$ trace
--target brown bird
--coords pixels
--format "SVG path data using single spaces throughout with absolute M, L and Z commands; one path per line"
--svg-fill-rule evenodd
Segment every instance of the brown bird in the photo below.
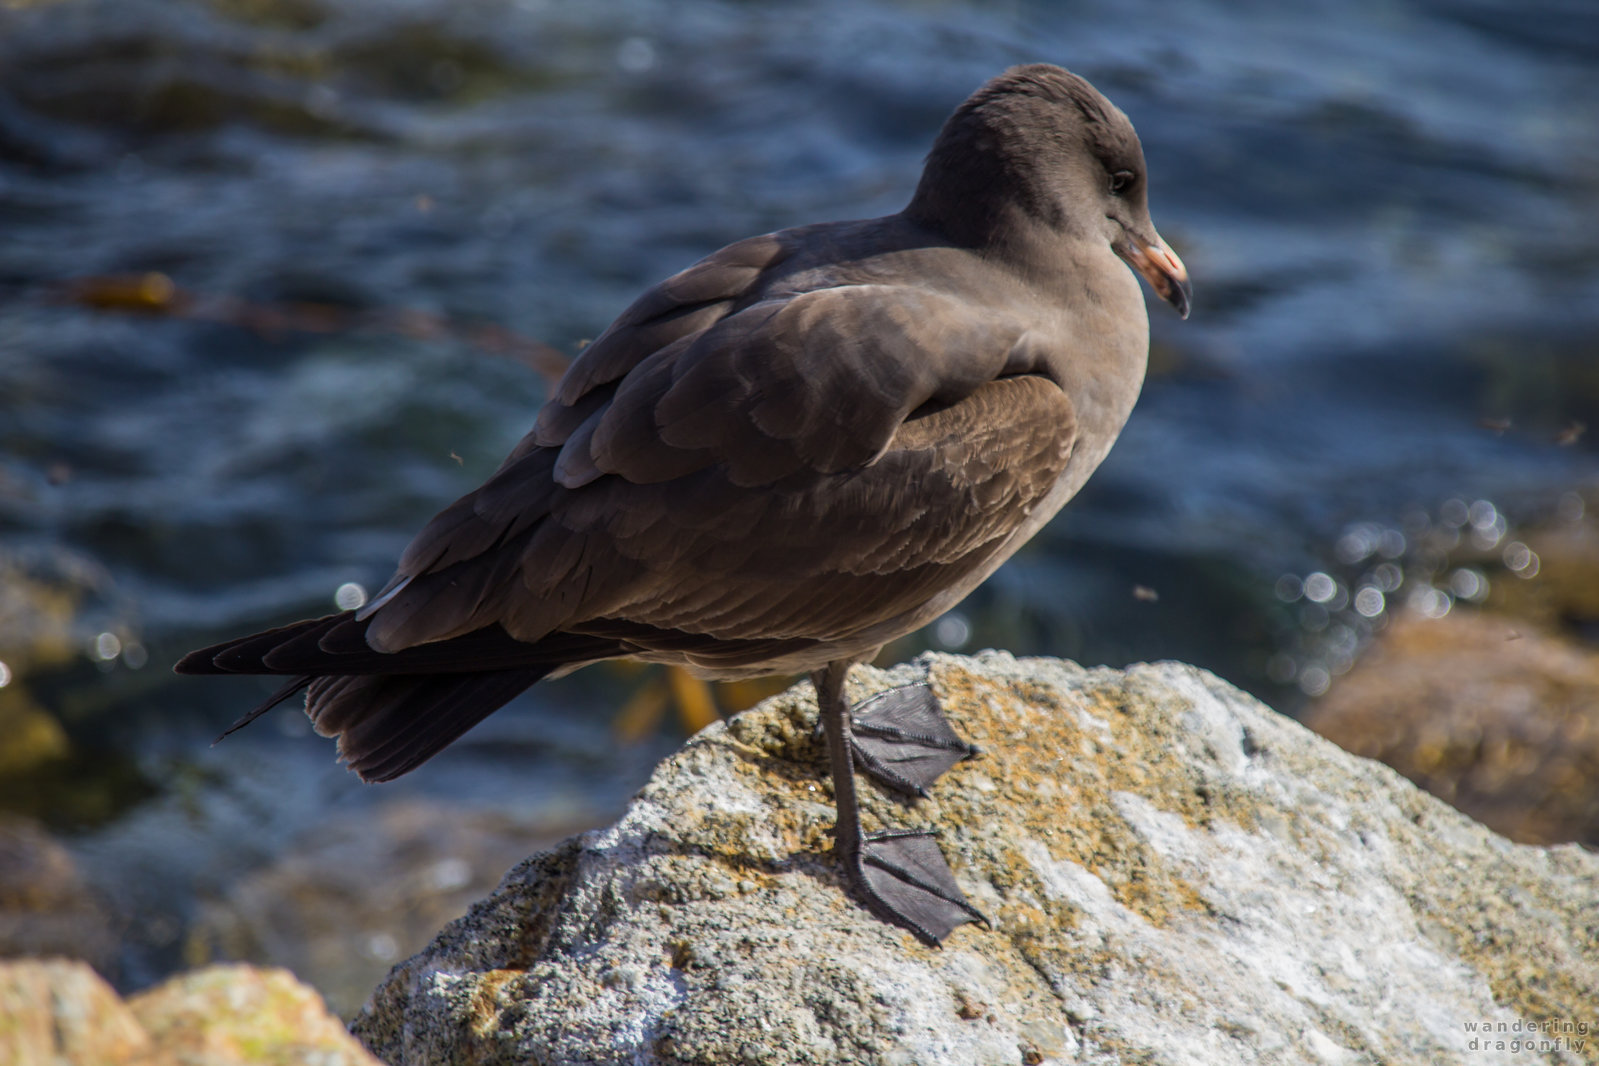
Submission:
M 534 682 L 617 656 L 680 665 L 707 679 L 809 672 L 825 730 L 837 809 L 836 850 L 849 885 L 874 914 L 936 944 L 960 923 L 978 919 L 928 832 L 861 833 L 853 774 L 857 766 L 884 786 L 916 795 L 972 750 L 950 729 L 926 685 L 896 689 L 850 711 L 843 688 L 850 667 L 955 606 L 1070 500 L 1105 456 L 1132 410 L 1145 373 L 1149 327 L 1134 270 L 1186 318 L 1188 275 L 1150 222 L 1142 147 L 1127 117 L 1083 79 L 1052 65 L 1014 67 L 975 91 L 943 125 L 910 204 L 895 216 L 794 228 L 733 243 L 643 294 L 572 364 L 530 431 L 485 485 L 440 512 L 406 548 L 393 578 L 363 609 L 305 621 L 193 652 L 176 666 L 182 674 L 288 674 L 290 682 L 234 729 L 305 687 L 309 717 L 363 780 L 386 781 L 414 769 Z

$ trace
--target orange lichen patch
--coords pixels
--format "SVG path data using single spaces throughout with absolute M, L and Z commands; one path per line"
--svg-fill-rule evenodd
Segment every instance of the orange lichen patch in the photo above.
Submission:
M 1122 905 L 1143 916 L 1153 924 L 1163 928 L 1169 925 L 1180 912 L 1207 913 L 1212 909 L 1203 897 L 1192 885 L 1167 871 L 1156 869 L 1101 866 L 1092 870 L 1110 889 Z
M 1112 948 L 1079 944 L 1076 934 L 1085 912 L 1058 899 L 1033 859 L 1074 864 L 1101 882 L 1111 898 L 1142 922 L 1161 929 L 1211 910 L 1203 895 L 1117 811 L 1119 793 L 1145 794 L 1195 832 L 1232 812 L 1219 787 L 1168 766 L 1159 779 L 1146 763 L 1171 764 L 1169 727 L 1114 677 L 1088 675 L 1082 688 L 1068 692 L 1025 680 L 993 681 L 949 661 L 933 660 L 930 682 L 957 730 L 983 750 L 983 757 L 954 767 L 934 788 L 932 798 L 909 805 L 862 780 L 862 818 L 866 831 L 923 825 L 961 827 L 940 840 L 959 879 L 992 887 L 980 902 L 1011 946 L 996 974 L 1013 1002 L 1052 1001 L 1044 973 L 1094 976 L 1112 965 Z M 789 922 L 850 925 L 860 908 L 845 892 L 809 894 L 806 906 L 791 906 L 794 877 L 810 880 L 831 864 L 833 813 L 810 687 L 800 684 L 752 715 L 741 716 L 686 748 L 669 780 L 691 783 L 681 797 L 646 790 L 653 800 L 670 807 L 674 855 L 653 857 L 636 869 L 630 891 L 670 909 L 675 929 L 692 928 L 702 910 L 736 894 L 771 893 Z M 743 793 L 712 809 L 693 805 L 691 796 L 710 776 L 729 772 Z M 862 671 L 849 694 L 858 701 L 896 682 Z M 990 934 L 975 925 L 955 932 L 947 947 L 980 942 Z M 896 937 L 896 950 L 933 961 L 938 952 Z M 776 851 L 752 856 L 754 841 Z M 1237 824 L 1250 821 L 1239 799 Z
M 1122 905 L 1161 928 L 1183 913 L 1209 910 L 1200 892 L 1128 827 L 1126 832 L 1113 800 L 1118 792 L 1159 795 L 1161 809 L 1180 815 L 1190 828 L 1198 828 L 1219 814 L 1216 805 L 1202 793 L 1198 780 L 1180 776 L 1151 783 L 1149 765 L 1173 766 L 1173 760 L 1151 758 L 1147 747 L 1161 740 L 1120 691 L 1091 687 L 1078 694 L 1077 713 L 1041 713 L 1039 708 L 1060 706 L 1062 695 L 1031 683 L 1000 685 L 955 668 L 934 668 L 934 686 L 952 719 L 986 753 L 966 774 L 981 775 L 988 763 L 1003 783 L 992 786 L 1010 801 L 1006 808 L 1012 820 L 1004 826 L 994 864 L 984 871 L 1001 892 L 1025 888 L 1034 893 L 1044 891 L 1015 841 L 1035 841 L 1044 845 L 1054 860 L 1075 863 L 1100 879 Z M 980 779 L 975 793 L 940 783 L 938 801 L 955 823 L 982 824 L 981 810 L 993 804 Z M 1026 905 L 1001 915 L 1006 926 L 1043 915 Z M 1239 824 L 1248 824 L 1240 810 Z
M 1513 871 L 1486 866 L 1456 880 L 1436 879 L 1431 897 L 1413 896 L 1410 903 L 1432 939 L 1445 941 L 1465 963 L 1484 975 L 1496 1002 L 1514 1011 L 1518 1017 L 1539 1021 L 1579 1018 L 1594 1002 L 1594 987 L 1571 972 L 1569 957 L 1592 958 L 1599 954 L 1599 928 L 1594 925 L 1591 898 L 1577 903 L 1530 896 Z M 1548 924 L 1528 931 L 1528 912 L 1545 914 Z M 1586 934 L 1573 940 L 1562 931 L 1584 930 Z
M 480 1036 L 489 1036 L 499 1028 L 502 1014 L 515 997 L 516 988 L 528 977 L 524 970 L 493 969 L 478 974 L 472 985 L 465 1018 L 474 1034 Z

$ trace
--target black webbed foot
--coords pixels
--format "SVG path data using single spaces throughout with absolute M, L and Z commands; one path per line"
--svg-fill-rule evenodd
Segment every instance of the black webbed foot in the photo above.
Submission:
M 891 831 L 868 836 L 862 833 L 854 776 L 854 760 L 859 757 L 868 773 L 892 787 L 919 793 L 954 763 L 976 751 L 953 733 L 926 684 L 901 687 L 864 702 L 856 719 L 844 699 L 844 679 L 851 663 L 841 660 L 813 673 L 836 802 L 835 847 L 848 885 L 877 918 L 906 929 L 928 944 L 936 947 L 955 927 L 970 921 L 988 922 L 965 898 L 931 833 L 918 830 Z M 858 742 L 852 735 L 857 728 L 863 732 Z
M 881 786 L 909 795 L 926 797 L 928 787 L 955 764 L 980 752 L 956 734 L 947 721 L 931 688 L 926 683 L 915 683 L 888 690 L 859 703 L 852 711 L 852 751 L 858 767 Z
M 985 916 L 967 901 L 931 833 L 915 830 L 898 830 L 867 836 L 862 840 L 860 855 L 846 871 L 875 916 L 903 927 L 931 946 L 938 946 L 957 926 L 970 922 L 989 924 Z

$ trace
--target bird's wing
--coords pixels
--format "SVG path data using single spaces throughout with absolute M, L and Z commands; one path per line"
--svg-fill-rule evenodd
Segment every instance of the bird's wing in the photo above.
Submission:
M 572 535 L 599 542 L 634 571 L 630 584 L 585 612 L 596 617 L 567 624 L 575 632 L 676 650 L 707 666 L 755 663 L 735 640 L 838 642 L 908 614 L 1010 548 L 1011 535 L 1055 485 L 1068 462 L 1076 434 L 1072 404 L 1048 378 L 1026 374 L 985 383 L 956 404 L 924 408 L 903 423 L 876 462 L 835 473 L 794 475 L 754 491 L 739 484 L 719 465 L 671 481 L 640 486 L 607 477 L 563 507 L 558 520 Z
M 793 230 L 740 240 L 715 252 L 643 293 L 572 363 L 519 451 L 536 446 L 561 445 L 593 409 L 592 403 L 630 373 L 644 359 L 678 341 L 699 334 L 756 299 L 764 280 L 791 258 Z
M 867 603 L 856 618 L 884 620 L 925 599 L 992 552 L 1060 475 L 1076 433 L 1071 401 L 1053 381 L 1034 373 L 1044 365 L 1034 336 L 1016 322 L 945 293 L 904 285 L 854 285 L 749 298 L 762 258 L 781 255 L 760 239 L 724 249 L 696 279 L 693 268 L 645 296 L 574 365 L 535 429 L 488 483 L 440 514 L 407 548 L 395 579 L 364 614 L 372 647 L 388 651 L 458 636 L 495 623 L 526 642 L 598 619 L 631 621 L 669 631 L 751 639 L 834 639 L 848 601 Z

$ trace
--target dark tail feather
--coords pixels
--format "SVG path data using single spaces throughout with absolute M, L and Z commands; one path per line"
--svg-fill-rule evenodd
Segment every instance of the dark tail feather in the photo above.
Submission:
M 278 689 L 264 702 L 242 716 L 231 725 L 213 741 L 213 746 L 235 732 L 248 725 L 304 688 L 314 680 L 309 676 L 301 676 L 290 681 Z
M 448 640 L 422 644 L 395 652 L 378 652 L 364 641 L 368 622 L 355 619 L 354 612 L 346 612 L 300 622 L 217 644 L 188 654 L 173 667 L 177 673 L 210 675 L 261 674 L 319 677 L 341 675 L 425 675 L 505 671 L 598 660 L 627 653 L 622 640 L 557 631 L 532 644 L 515 639 L 497 624 Z
M 290 642 L 300 635 L 316 631 L 342 617 L 335 615 L 295 623 L 227 641 L 191 652 L 183 657 L 173 668 L 177 674 L 222 675 L 238 673 L 275 673 L 261 666 L 261 659 L 273 649 Z
M 320 728 L 324 720 L 339 722 L 339 752 L 345 763 L 365 781 L 378 782 L 395 779 L 420 765 L 558 666 L 553 664 L 531 668 L 468 674 L 369 676 L 317 679 L 308 696 L 308 712 Z
M 557 632 L 534 643 L 518 641 L 497 624 L 454 638 L 387 653 L 373 650 L 366 642 L 367 622 L 346 611 L 231 640 L 189 654 L 174 667 L 179 674 L 287 674 L 291 680 L 217 738 L 222 740 L 309 685 L 306 710 L 321 734 L 338 737 L 341 757 L 366 781 L 386 781 L 414 769 L 538 680 L 564 667 L 615 657 L 632 649 L 613 637 Z

